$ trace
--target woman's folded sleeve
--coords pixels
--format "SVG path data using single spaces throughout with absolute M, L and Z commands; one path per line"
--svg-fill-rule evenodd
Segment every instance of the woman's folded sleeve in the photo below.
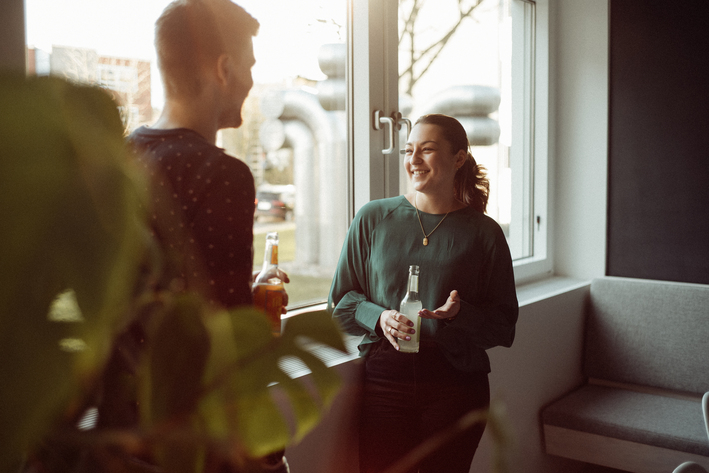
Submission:
M 371 335 L 380 336 L 377 332 L 378 322 L 381 314 L 385 309 L 369 301 L 364 294 L 354 291 L 349 291 L 340 299 L 332 313 L 333 318 L 338 321 L 343 330 L 352 335 Z
M 331 287 L 328 303 L 328 309 L 334 318 L 345 332 L 354 335 L 363 335 L 378 336 L 376 331 L 380 315 L 385 309 L 370 301 L 366 294 L 368 276 L 366 271 L 369 252 L 369 236 L 359 214 L 350 227 L 335 273 Z

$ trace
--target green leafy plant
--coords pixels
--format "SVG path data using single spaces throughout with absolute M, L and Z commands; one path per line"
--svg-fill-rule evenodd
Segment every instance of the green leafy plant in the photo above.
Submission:
M 273 338 L 266 317 L 252 309 L 229 311 L 211 309 L 195 294 L 152 293 L 142 281 L 156 248 L 145 228 L 143 214 L 145 180 L 128 155 L 123 140 L 123 129 L 115 104 L 104 91 L 53 78 L 30 79 L 0 75 L 0 221 L 4 227 L 0 234 L 0 420 L 0 471 L 13 471 L 40 463 L 44 471 L 209 471 L 226 462 L 245 472 L 252 468 L 250 459 L 277 450 L 299 438 L 317 423 L 321 412 L 332 400 L 340 383 L 336 375 L 306 349 L 307 340 L 345 351 L 340 332 L 325 312 L 291 318 L 281 337 Z M 118 420 L 127 405 L 136 409 L 138 422 L 121 428 L 79 430 L 75 424 L 93 405 L 99 405 L 99 424 L 113 416 Z M 311 369 L 315 389 L 292 379 L 278 367 L 283 357 L 297 357 Z M 287 394 L 294 424 L 290 426 L 269 392 L 274 382 Z M 136 352 L 121 352 L 120 341 L 137 324 L 142 330 Z M 131 369 L 111 373 L 112 360 L 125 354 Z M 105 403 L 107 384 L 116 404 Z

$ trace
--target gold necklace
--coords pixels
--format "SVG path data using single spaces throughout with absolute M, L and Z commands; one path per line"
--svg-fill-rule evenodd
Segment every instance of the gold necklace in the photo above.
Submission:
M 426 246 L 428 245 L 428 238 L 441 224 L 446 218 L 450 212 L 447 212 L 446 214 L 439 222 L 436 226 L 430 233 L 426 234 L 425 230 L 424 230 L 417 205 L 417 193 L 415 194 L 414 205 L 416 210 L 417 216 L 422 232 L 424 236 L 423 241 L 423 245 Z

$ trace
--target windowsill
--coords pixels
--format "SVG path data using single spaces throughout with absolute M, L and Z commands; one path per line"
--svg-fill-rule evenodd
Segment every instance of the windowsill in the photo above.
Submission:
M 522 307 L 547 299 L 590 285 L 590 280 L 583 280 L 566 277 L 556 276 L 552 276 L 547 278 L 540 280 L 522 284 L 517 286 L 517 295 L 519 306 Z
M 517 287 L 517 295 L 520 308 L 590 285 L 590 280 L 582 280 L 565 277 L 553 276 L 542 280 L 523 284 Z M 359 358 L 357 345 L 362 338 L 358 336 L 344 335 L 344 340 L 348 353 L 344 354 L 339 351 L 317 343 L 312 343 L 307 345 L 313 355 L 317 356 L 329 367 L 340 365 L 355 360 Z M 300 360 L 291 358 L 281 360 L 281 368 L 292 378 L 306 376 L 311 373 Z M 315 305 L 290 311 L 283 317 L 286 319 L 304 313 L 326 309 L 326 302 Z
M 553 276 L 542 279 L 517 285 L 517 296 L 520 308 L 521 307 L 552 297 L 589 285 L 591 281 L 559 276 Z M 299 308 L 288 312 L 283 318 L 284 319 L 296 316 L 300 314 L 315 311 L 326 310 L 327 304 L 324 302 L 318 304 Z
M 329 368 L 355 360 L 359 358 L 359 352 L 358 345 L 362 337 L 343 334 L 344 343 L 348 353 L 343 353 L 340 351 L 315 342 L 307 342 L 304 347 L 323 362 Z M 281 368 L 286 374 L 292 378 L 296 378 L 307 376 L 310 372 L 306 365 L 296 358 L 287 357 L 280 360 L 279 364 Z M 322 303 L 289 311 L 282 318 L 283 322 L 287 323 L 287 319 L 305 313 L 326 310 L 327 303 Z

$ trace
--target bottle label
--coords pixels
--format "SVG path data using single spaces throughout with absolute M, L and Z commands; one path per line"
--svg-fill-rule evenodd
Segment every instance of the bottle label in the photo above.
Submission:
M 275 318 L 276 317 L 280 318 L 281 309 L 283 300 L 283 292 L 281 288 L 274 290 L 266 289 L 265 300 L 265 312 Z
M 271 323 L 274 332 L 280 332 L 281 316 L 281 311 L 283 304 L 283 299 L 285 290 L 281 284 L 255 284 L 253 290 L 254 306 L 264 312 Z
M 271 253 L 270 264 L 275 265 L 279 264 L 278 263 L 278 247 L 277 245 L 273 245 L 271 249 Z

